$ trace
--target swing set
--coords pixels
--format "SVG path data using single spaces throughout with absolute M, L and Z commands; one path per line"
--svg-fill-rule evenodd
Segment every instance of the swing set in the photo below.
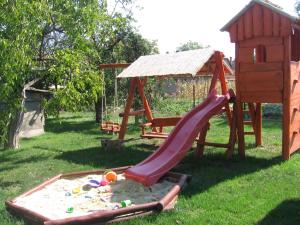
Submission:
M 164 55 L 156 55 L 142 56 L 116 77 L 120 79 L 126 78 L 130 78 L 130 86 L 124 112 L 120 114 L 123 117 L 119 133 L 119 140 L 124 140 L 129 117 L 144 114 L 147 122 L 142 125 L 141 137 L 150 139 L 153 138 L 159 138 L 163 139 L 167 138 L 169 134 L 164 132 L 164 128 L 176 125 L 181 119 L 181 117 L 154 117 L 144 91 L 148 77 L 154 77 L 159 78 L 168 77 L 178 78 L 180 77 L 191 78 L 203 75 L 212 74 L 211 85 L 210 83 L 209 93 L 216 88 L 219 80 L 222 94 L 225 95 L 228 93 L 227 82 L 225 78 L 225 74 L 232 74 L 229 66 L 224 63 L 222 53 L 209 49 L 199 49 L 201 50 L 196 50 Z M 209 122 L 203 129 L 197 139 L 199 154 L 202 154 L 204 145 L 228 148 L 230 144 L 211 143 L 205 142 L 206 133 L 209 128 Z M 143 108 L 135 111 L 132 110 L 132 106 L 136 91 L 137 90 L 138 96 L 141 100 Z M 226 112 L 229 125 L 236 122 L 232 122 L 231 110 L 229 104 L 222 109 L 220 113 Z M 146 132 L 146 128 L 150 128 L 150 131 Z M 231 138 L 232 139 L 234 135 L 232 133 Z

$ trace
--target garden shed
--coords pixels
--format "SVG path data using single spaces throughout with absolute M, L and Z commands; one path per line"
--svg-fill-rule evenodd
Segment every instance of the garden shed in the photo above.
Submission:
M 37 89 L 33 87 L 29 87 L 25 92 L 25 110 L 21 127 L 20 132 L 20 137 L 23 138 L 29 138 L 37 136 L 44 134 L 44 128 L 45 120 L 44 111 L 42 106 L 42 102 L 44 98 L 49 96 L 50 92 L 46 90 L 38 89 Z

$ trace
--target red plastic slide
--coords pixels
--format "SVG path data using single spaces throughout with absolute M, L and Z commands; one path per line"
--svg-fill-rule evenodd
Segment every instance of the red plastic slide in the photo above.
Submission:
M 125 175 L 127 179 L 131 179 L 141 183 L 146 186 L 150 186 L 155 183 L 166 173 L 180 162 L 188 151 L 192 146 L 197 136 L 203 127 L 209 120 L 213 116 L 219 113 L 222 108 L 228 103 L 229 97 L 224 95 L 218 96 L 216 92 L 212 92 L 205 101 L 186 114 L 179 122 L 162 145 L 151 155 L 143 161 L 125 171 Z

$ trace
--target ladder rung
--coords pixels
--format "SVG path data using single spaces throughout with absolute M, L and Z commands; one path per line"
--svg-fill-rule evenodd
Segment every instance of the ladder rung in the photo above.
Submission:
M 252 125 L 253 124 L 252 121 L 244 121 L 244 124 L 247 125 Z
M 253 132 L 244 132 L 244 135 L 255 135 L 255 132 L 251 131 Z

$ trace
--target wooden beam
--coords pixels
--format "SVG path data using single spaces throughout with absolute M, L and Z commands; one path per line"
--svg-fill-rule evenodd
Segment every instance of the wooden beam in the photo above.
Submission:
M 99 67 L 101 69 L 107 69 L 122 68 L 126 68 L 132 64 L 128 63 L 112 63 L 110 64 L 100 64 Z
M 148 122 L 152 122 L 153 118 L 149 103 L 148 102 L 144 92 L 144 86 L 146 83 L 146 79 L 148 78 L 144 78 L 143 82 L 141 79 L 137 78 L 137 84 L 138 92 L 142 101 L 145 111 L 145 115 L 148 121 Z
M 292 138 L 292 136 L 290 132 L 291 124 L 291 92 L 291 78 L 290 74 L 291 48 L 291 36 L 289 36 L 284 38 L 284 80 L 283 101 L 283 117 L 282 124 L 283 128 L 282 137 L 282 156 L 284 160 L 286 160 L 290 159 L 290 145 Z
M 126 101 L 124 113 L 122 121 L 120 130 L 118 139 L 120 140 L 124 140 L 125 135 L 127 127 L 129 116 L 130 110 L 133 102 L 134 94 L 137 83 L 137 78 L 135 78 L 130 81 L 130 86 L 128 96 Z

